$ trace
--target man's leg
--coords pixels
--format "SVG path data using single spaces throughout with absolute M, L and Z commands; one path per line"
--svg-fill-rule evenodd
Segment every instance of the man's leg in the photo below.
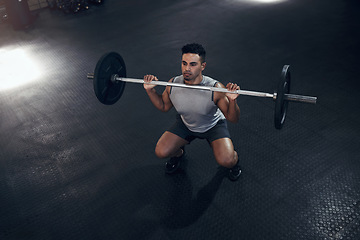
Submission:
M 238 155 L 236 151 L 234 149 L 233 144 L 230 138 L 221 138 L 211 142 L 211 144 L 215 158 L 218 164 L 224 167 L 229 169 L 229 178 L 234 181 L 238 179 L 241 173 L 241 171 L 240 167 L 238 163 Z
M 180 148 L 189 143 L 188 141 L 168 131 L 166 131 L 160 138 L 157 143 L 155 150 L 155 153 L 157 157 L 162 158 L 166 158 L 179 157 L 183 154 L 183 150 Z
M 233 144 L 230 138 L 219 138 L 221 139 L 214 140 L 211 144 L 215 158 L 219 165 L 220 165 L 226 168 L 231 168 L 236 165 L 238 161 L 238 157 L 237 153 L 234 149 Z
M 165 166 L 165 171 L 167 174 L 171 174 L 175 172 L 176 172 L 180 165 L 184 152 L 183 147 L 184 145 L 189 143 L 189 142 L 182 138 L 168 131 L 166 131 L 161 137 L 158 141 L 158 142 L 155 149 L 155 154 L 160 158 L 169 158 L 166 163 Z

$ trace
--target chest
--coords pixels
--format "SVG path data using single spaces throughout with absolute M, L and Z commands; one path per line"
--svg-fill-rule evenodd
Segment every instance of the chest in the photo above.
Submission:
M 171 95 L 170 93 L 170 98 L 175 108 L 179 114 L 185 115 L 189 114 L 194 113 L 202 115 L 212 114 L 217 107 L 213 101 L 213 92 L 204 90 L 179 88 L 172 88 Z

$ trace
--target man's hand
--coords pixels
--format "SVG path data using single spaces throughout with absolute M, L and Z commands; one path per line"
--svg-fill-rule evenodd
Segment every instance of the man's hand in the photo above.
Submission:
M 228 83 L 226 86 L 227 90 L 232 91 L 240 90 L 240 87 L 236 84 L 232 83 Z M 240 94 L 232 93 L 226 93 L 227 98 L 230 100 L 235 100 L 239 95 Z
M 145 83 L 143 85 L 144 89 L 149 90 L 155 87 L 157 85 L 152 84 L 148 84 L 152 81 L 158 81 L 157 77 L 153 75 L 145 75 L 144 77 L 144 81 Z

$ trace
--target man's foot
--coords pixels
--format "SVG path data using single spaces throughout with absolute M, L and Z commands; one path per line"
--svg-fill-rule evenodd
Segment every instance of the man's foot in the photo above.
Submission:
M 231 181 L 235 181 L 240 177 L 241 173 L 242 172 L 240 167 L 238 162 L 235 166 L 230 169 L 229 168 L 229 173 L 228 177 Z
M 179 167 L 182 159 L 185 153 L 184 147 L 181 147 L 181 148 L 183 151 L 182 155 L 178 157 L 173 157 L 168 160 L 167 161 L 165 165 L 165 172 L 168 174 L 173 174 Z

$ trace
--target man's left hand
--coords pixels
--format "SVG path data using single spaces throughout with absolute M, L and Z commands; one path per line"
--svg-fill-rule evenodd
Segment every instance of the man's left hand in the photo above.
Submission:
M 236 84 L 232 83 L 228 83 L 226 86 L 227 90 L 232 91 L 240 90 L 240 87 Z M 240 94 L 234 93 L 226 93 L 227 98 L 230 100 L 235 100 L 239 95 Z

